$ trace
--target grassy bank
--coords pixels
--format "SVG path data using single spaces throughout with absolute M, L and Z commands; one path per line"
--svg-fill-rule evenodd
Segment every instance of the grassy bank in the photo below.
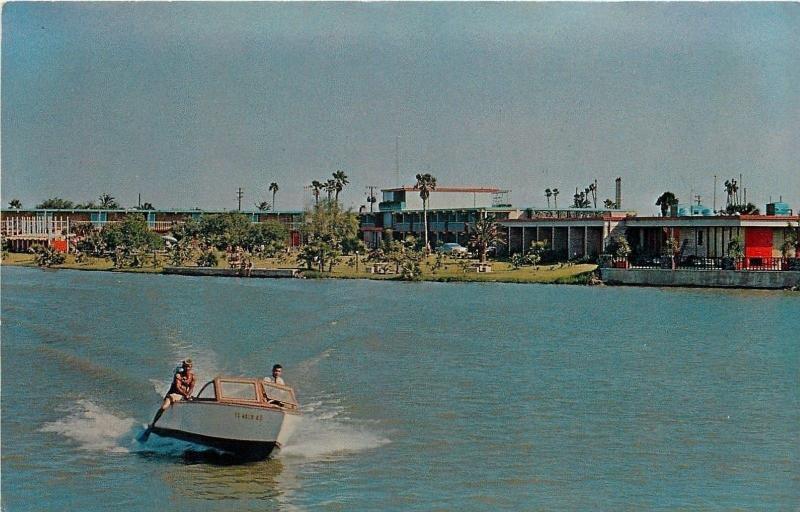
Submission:
M 565 264 L 543 265 L 538 268 L 526 267 L 515 269 L 507 262 L 492 262 L 492 273 L 478 273 L 469 269 L 469 261 L 445 258 L 439 268 L 435 267 L 436 260 L 432 255 L 421 266 L 422 273 L 421 280 L 443 282 L 489 282 L 585 284 L 597 266 L 592 264 Z M 305 276 L 311 278 L 398 280 L 397 273 L 375 274 L 368 271 L 372 264 L 360 260 L 356 266 L 355 256 L 345 257 L 330 272 L 304 271 Z M 111 261 L 104 258 L 87 258 L 82 262 L 76 262 L 73 255 L 68 255 L 65 263 L 52 268 L 57 268 L 94 271 L 118 271 L 144 273 L 159 273 L 170 263 L 164 256 L 155 261 L 150 257 L 146 258 L 144 266 L 140 268 L 115 269 Z M 258 258 L 253 260 L 253 267 L 260 268 L 298 267 L 293 256 L 285 256 L 281 258 Z M 34 255 L 25 253 L 10 253 L 1 261 L 5 265 L 26 266 L 35 267 Z M 221 258 L 217 268 L 227 268 L 227 262 Z

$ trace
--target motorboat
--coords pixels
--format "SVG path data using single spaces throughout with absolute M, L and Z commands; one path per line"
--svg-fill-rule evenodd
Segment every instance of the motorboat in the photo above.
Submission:
M 291 387 L 255 378 L 218 376 L 201 387 L 195 397 L 173 403 L 149 429 L 153 434 L 188 441 L 228 452 L 243 458 L 257 460 L 276 455 L 292 434 L 300 418 L 299 406 L 294 392 Z

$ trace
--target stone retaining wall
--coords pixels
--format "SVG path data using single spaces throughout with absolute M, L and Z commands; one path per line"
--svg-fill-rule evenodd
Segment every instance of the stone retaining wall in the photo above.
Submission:
M 162 270 L 166 274 L 172 274 L 202 276 L 239 277 L 268 278 L 296 278 L 301 276 L 299 269 L 293 268 L 280 268 L 276 269 L 256 268 L 251 269 L 249 276 L 245 276 L 245 271 L 236 269 L 198 267 L 166 267 Z
M 603 282 L 610 285 L 669 286 L 692 287 L 754 288 L 769 289 L 780 289 L 796 287 L 800 286 L 800 271 L 747 271 L 713 270 L 702 271 L 686 270 L 630 269 L 602 268 L 600 271 Z

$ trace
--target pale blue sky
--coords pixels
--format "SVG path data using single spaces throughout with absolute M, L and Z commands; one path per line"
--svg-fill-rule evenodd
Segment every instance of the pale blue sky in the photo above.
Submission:
M 544 188 L 559 187 L 564 205 L 577 187 L 598 179 L 601 198 L 613 197 L 613 178 L 623 177 L 624 206 L 655 213 L 654 198 L 669 188 L 684 201 L 694 189 L 710 206 L 714 173 L 721 181 L 743 173 L 749 199 L 760 205 L 781 195 L 800 210 L 800 6 L 796 3 L 582 4 L 542 3 L 477 4 L 473 3 L 41 3 L 5 3 L 2 16 L 2 202 L 18 197 L 26 207 L 55 195 L 83 202 L 109 192 L 126 205 L 135 205 L 138 192 L 157 207 L 236 208 L 235 188 L 245 188 L 245 206 L 269 198 L 268 183 L 279 182 L 278 209 L 298 209 L 308 202 L 302 186 L 342 168 L 353 182 L 342 196 L 347 204 L 362 204 L 366 185 L 395 186 L 395 136 L 399 136 L 402 183 L 411 184 L 416 171 L 432 172 L 442 185 L 493 185 L 511 189 L 515 206 L 544 205 Z

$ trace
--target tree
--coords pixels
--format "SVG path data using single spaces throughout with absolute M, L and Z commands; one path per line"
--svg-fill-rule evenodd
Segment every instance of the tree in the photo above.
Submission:
M 142 204 L 139 209 L 144 210 L 155 210 L 154 206 L 149 202 L 146 202 Z
M 574 197 L 573 208 L 588 208 L 591 206 L 591 202 L 587 199 L 586 190 L 579 193 L 577 187 Z
M 679 202 L 677 197 L 670 191 L 666 191 L 660 196 L 654 204 L 661 207 L 662 216 L 666 217 L 669 211 L 672 206 L 676 206 Z
M 22 208 L 22 204 L 20 200 L 15 198 L 9 202 L 9 207 L 12 208 L 16 209 L 20 209 Z
M 92 201 L 88 201 L 85 203 L 79 203 L 75 205 L 76 210 L 77 209 L 98 209 L 98 206 Z
M 588 186 L 585 191 L 587 199 L 591 194 L 593 206 L 596 210 L 597 206 L 597 180 L 596 180 Z
M 132 266 L 140 268 L 143 264 L 143 258 L 146 253 L 163 247 L 164 240 L 149 228 L 143 214 L 128 215 L 121 223 L 108 224 L 102 229 L 102 234 L 105 245 L 108 249 L 114 251 L 112 257 L 117 267 Z
M 321 191 L 325 188 L 324 184 L 317 180 L 313 180 L 311 185 L 314 197 L 315 197 L 315 204 L 319 204 L 319 198 Z
M 604 208 L 609 209 L 617 209 L 616 203 L 610 199 L 605 199 L 603 205 L 604 203 Z
M 272 204 L 274 210 L 275 201 L 275 198 L 276 194 L 279 189 L 279 185 L 275 182 L 271 182 L 268 189 L 272 194 L 272 200 L 273 198 Z
M 488 249 L 490 247 L 504 244 L 505 242 L 503 235 L 500 232 L 498 225 L 495 221 L 493 216 L 486 216 L 476 221 L 470 231 L 470 243 L 477 248 L 481 263 L 485 263 Z
M 782 254 L 784 258 L 789 258 L 790 253 L 794 253 L 794 257 L 798 257 L 798 246 L 800 243 L 800 222 L 796 227 L 789 221 L 787 227 L 784 231 L 784 240 L 781 246 Z
M 328 179 L 325 184 L 325 190 L 327 194 L 328 202 L 331 203 L 332 195 L 336 192 L 338 196 L 337 187 L 337 181 L 334 179 Z
M 724 186 L 726 191 L 727 197 L 726 207 L 739 205 L 739 198 L 738 193 L 739 187 L 736 179 L 732 179 L 724 181 Z
M 342 170 L 338 170 L 332 174 L 335 181 L 334 187 L 335 189 L 335 199 L 338 203 L 338 195 L 343 189 L 345 185 L 349 184 L 348 177 Z
M 258 210 L 262 212 L 264 212 L 270 209 L 271 207 L 270 203 L 269 203 L 265 201 L 261 201 L 260 203 L 256 203 L 255 205 Z
M 728 204 L 724 210 L 720 211 L 721 214 L 726 215 L 758 215 L 760 211 L 753 203 L 749 202 L 745 204 Z
M 173 244 L 169 249 L 169 255 L 170 263 L 174 266 L 182 266 L 185 262 L 191 260 L 193 255 L 192 244 L 190 239 L 185 238 Z
M 429 252 L 428 232 L 427 213 L 427 206 L 431 191 L 436 189 L 436 178 L 428 173 L 421 173 L 416 175 L 416 179 L 417 181 L 414 188 L 419 191 L 420 196 L 423 202 L 423 217 L 424 241 L 425 253 Z
M 114 197 L 104 192 L 99 198 L 99 206 L 104 209 L 118 209 L 120 206 L 116 201 Z
M 744 255 L 744 249 L 742 240 L 738 237 L 734 237 L 728 242 L 727 247 L 727 252 L 729 257 L 734 258 L 742 258 Z
M 554 206 L 556 209 L 558 208 L 557 203 L 557 197 L 559 194 L 559 190 L 556 188 L 555 187 L 552 191 L 553 196 L 554 200 Z
M 324 270 L 326 266 L 331 270 L 334 263 L 341 254 L 343 241 L 358 236 L 358 216 L 350 210 L 343 211 L 335 201 L 330 200 L 320 205 L 315 205 L 313 209 L 305 214 L 305 221 L 301 229 L 306 240 L 298 259 L 304 262 L 311 268 L 311 263 L 316 263 L 320 271 Z
M 35 254 L 35 261 L 38 266 L 43 267 L 50 267 L 64 263 L 65 259 L 65 255 L 50 247 L 37 244 L 30 247 L 29 251 Z
M 552 195 L 552 190 L 549 188 L 548 187 L 545 191 L 545 196 L 546 194 L 548 208 L 550 208 L 550 199 L 553 194 Z
M 37 209 L 74 209 L 74 204 L 72 201 L 59 198 L 60 197 L 54 197 L 44 201 L 36 206 Z

